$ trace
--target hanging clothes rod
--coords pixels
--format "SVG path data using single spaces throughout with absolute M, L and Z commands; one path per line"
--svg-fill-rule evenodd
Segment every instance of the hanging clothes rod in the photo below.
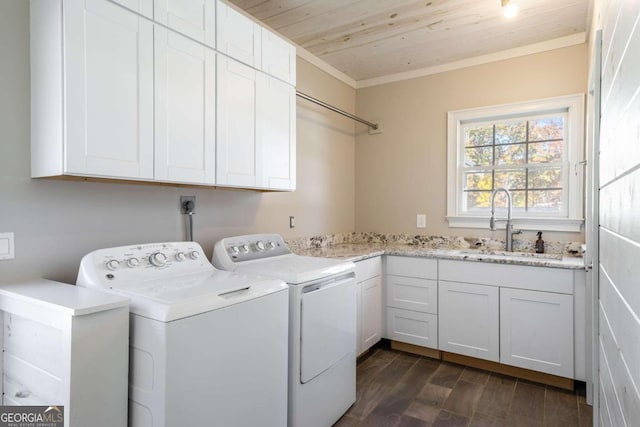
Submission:
M 366 120 L 345 111 L 324 102 L 299 91 L 295 91 L 297 96 L 321 106 L 342 115 L 364 124 L 368 126 L 374 130 L 378 130 L 378 124 L 370 122 Z

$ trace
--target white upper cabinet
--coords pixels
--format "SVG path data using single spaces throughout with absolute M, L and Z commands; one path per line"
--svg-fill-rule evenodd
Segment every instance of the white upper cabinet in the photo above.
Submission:
M 295 46 L 285 40 L 267 29 L 263 27 L 262 32 L 262 70 L 266 73 L 290 84 L 296 86 L 296 51 Z
M 216 24 L 215 13 L 216 5 L 214 0 L 154 0 L 154 15 L 155 21 L 208 46 L 215 48 L 216 44 L 216 33 L 215 28 Z
M 154 18 L 153 17 L 153 9 L 154 7 L 153 0 L 110 0 L 125 7 L 150 19 Z
M 256 102 L 258 78 L 265 77 L 252 68 L 221 55 L 218 59 L 218 94 L 217 98 L 218 104 L 216 170 L 217 184 L 226 186 L 249 187 L 258 187 L 258 178 L 262 172 L 260 168 L 261 160 L 256 157 L 260 154 L 256 146 Z
M 262 27 L 249 18 L 225 4 L 221 1 L 217 1 L 217 9 L 216 13 L 217 23 L 216 27 L 217 35 L 217 50 L 237 60 L 253 67 L 260 70 L 262 57 L 261 48 Z
M 72 176 L 288 191 L 296 189 L 296 169 L 295 49 L 283 39 L 265 30 L 267 74 L 262 72 L 262 26 L 217 0 L 32 0 L 30 11 L 31 73 L 31 177 Z
M 108 178 L 153 179 L 153 23 L 132 12 L 106 0 L 65 0 L 63 9 L 58 2 L 32 1 L 32 49 L 32 176 L 69 175 L 95 176 Z
M 215 181 L 215 115 L 216 55 L 214 51 L 196 42 L 156 24 L 155 29 L 155 179 L 163 181 L 214 185 Z
M 295 160 L 296 153 L 295 134 L 295 91 L 293 87 L 232 59 L 220 55 L 218 59 L 217 85 L 218 91 L 216 157 L 216 185 L 278 190 L 295 190 L 296 177 Z
M 258 88 L 258 104 L 256 128 L 258 157 L 262 163 L 261 173 L 257 183 L 259 187 L 278 190 L 295 190 L 296 184 L 296 102 L 295 88 L 271 77 L 261 75 Z

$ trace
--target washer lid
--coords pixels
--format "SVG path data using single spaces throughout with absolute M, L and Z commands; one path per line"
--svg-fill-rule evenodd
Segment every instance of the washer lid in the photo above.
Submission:
M 255 274 L 262 276 L 281 279 L 290 284 L 300 284 L 336 275 L 347 273 L 355 270 L 355 266 L 352 262 L 341 260 L 287 254 L 284 255 L 248 261 L 237 263 L 235 271 L 239 272 Z
M 168 322 L 222 308 L 247 301 L 280 291 L 287 291 L 288 287 L 282 280 L 264 279 L 249 275 L 223 271 L 215 270 L 208 273 L 189 274 L 164 280 L 151 280 L 139 282 L 114 282 L 107 290 L 127 297 L 131 300 L 130 311 L 135 314 L 164 322 Z

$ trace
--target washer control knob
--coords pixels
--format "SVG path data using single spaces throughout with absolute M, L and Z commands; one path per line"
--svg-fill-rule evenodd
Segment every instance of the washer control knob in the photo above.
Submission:
M 275 249 L 276 245 L 275 242 L 271 241 L 268 241 L 267 243 L 267 247 L 270 251 L 271 250 Z
M 149 261 L 153 266 L 160 267 L 164 266 L 166 264 L 167 258 L 164 254 L 160 252 L 152 253 L 149 257 Z
M 200 253 L 196 251 L 192 251 L 189 253 L 189 257 L 193 260 L 195 260 L 199 259 L 200 255 Z
M 140 262 L 139 262 L 138 258 L 132 257 L 127 260 L 127 266 L 131 268 L 134 268 L 138 266 Z
M 244 244 L 240 246 L 240 248 L 241 252 L 245 253 L 245 254 L 249 252 L 249 246 L 246 244 Z
M 106 268 L 109 270 L 114 271 L 118 269 L 119 267 L 120 262 L 117 260 L 113 259 L 106 262 Z
M 231 254 L 235 256 L 236 255 L 238 255 L 240 251 L 238 247 L 237 246 L 233 246 L 229 249 Z
M 178 252 L 177 254 L 176 252 L 175 259 L 179 262 L 181 262 L 186 260 L 186 255 L 182 252 Z
M 260 240 L 255 243 L 255 245 L 257 250 L 261 252 L 264 252 L 266 249 L 265 243 L 262 241 Z

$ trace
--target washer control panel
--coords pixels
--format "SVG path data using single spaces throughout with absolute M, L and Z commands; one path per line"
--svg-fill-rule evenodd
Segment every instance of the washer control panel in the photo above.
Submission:
M 167 243 L 144 244 L 103 249 L 92 252 L 84 257 L 81 262 L 78 279 L 79 283 L 83 277 L 90 276 L 103 282 L 107 283 L 115 281 L 143 280 L 202 272 L 215 271 L 214 267 L 208 261 L 201 246 L 195 242 L 173 242 Z
M 277 234 L 256 234 L 252 235 L 248 235 L 225 238 L 216 243 L 214 250 L 214 257 L 219 259 L 226 258 L 226 262 L 232 262 L 234 263 L 259 259 L 287 254 L 291 253 L 281 236 Z

